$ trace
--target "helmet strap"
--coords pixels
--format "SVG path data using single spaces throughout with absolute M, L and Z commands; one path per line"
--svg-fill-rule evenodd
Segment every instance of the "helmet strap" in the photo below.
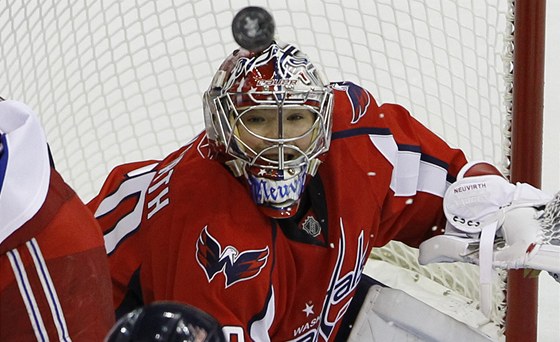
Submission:
M 235 177 L 240 177 L 245 175 L 246 177 L 246 172 L 245 167 L 246 163 L 236 158 L 235 158 L 225 162 L 225 163 L 231 171 Z
M 322 161 L 321 160 L 317 158 L 314 158 L 310 160 L 307 170 L 307 173 L 312 177 L 313 177 L 317 174 L 318 168 Z

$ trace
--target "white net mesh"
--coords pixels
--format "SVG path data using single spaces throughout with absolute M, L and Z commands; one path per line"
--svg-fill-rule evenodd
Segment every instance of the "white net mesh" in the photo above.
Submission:
M 231 34 L 231 19 L 238 10 L 248 5 L 249 1 L 198 0 L 184 1 L 48 1 L 36 2 L 7 0 L 0 14 L 0 93 L 3 97 L 24 101 L 39 113 L 45 127 L 57 168 L 86 202 L 93 197 L 111 168 L 120 163 L 142 159 L 160 158 L 188 141 L 203 128 L 202 101 L 201 96 L 224 57 L 236 47 Z M 509 62 L 502 60 L 509 38 L 507 16 L 511 9 L 507 1 L 407 0 L 343 0 L 262 0 L 249 3 L 267 8 L 275 16 L 279 40 L 296 43 L 333 81 L 348 80 L 363 84 L 382 102 L 399 102 L 452 145 L 461 147 L 471 159 L 485 159 L 501 165 L 504 159 L 503 128 L 506 124 L 507 109 L 503 99 L 507 88 L 504 78 L 509 71 Z M 450 287 L 478 289 L 476 270 L 439 272 Z M 407 253 L 399 250 L 392 253 L 397 260 Z M 470 279 L 457 278 L 463 272 L 468 272 Z M 418 268 L 418 272 L 435 272 Z
M 557 192 L 553 198 L 545 207 L 538 217 L 539 222 L 543 228 L 543 230 L 540 237 L 545 244 L 549 244 L 553 245 L 560 246 L 560 192 Z
M 225 56 L 235 48 L 230 27 L 232 17 L 248 1 L 176 1 L 172 4 L 150 0 L 129 2 L 104 0 L 90 3 L 65 1 L 28 3 L 12 1 L 0 14 L 1 54 L 0 92 L 6 97 L 25 101 L 41 114 L 58 167 L 85 200 L 90 199 L 98 190 L 105 175 L 114 164 L 145 158 L 158 158 L 187 141 L 203 128 L 201 93 L 206 89 L 214 72 Z M 507 6 L 503 1 L 338 1 L 280 1 L 252 1 L 250 5 L 263 5 L 274 14 L 281 40 L 297 43 L 317 64 L 322 66 L 331 80 L 350 80 L 365 85 L 380 101 L 401 103 L 423 122 L 473 158 L 501 162 L 505 109 L 502 98 L 505 90 L 502 58 Z

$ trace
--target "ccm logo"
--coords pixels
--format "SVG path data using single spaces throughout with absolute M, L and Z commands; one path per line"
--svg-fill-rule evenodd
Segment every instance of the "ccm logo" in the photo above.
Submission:
M 466 218 L 457 217 L 459 216 L 454 216 L 453 219 L 453 221 L 458 223 L 462 225 L 465 225 L 471 227 L 476 227 L 480 226 L 480 222 L 478 221 L 474 221 L 464 219 Z

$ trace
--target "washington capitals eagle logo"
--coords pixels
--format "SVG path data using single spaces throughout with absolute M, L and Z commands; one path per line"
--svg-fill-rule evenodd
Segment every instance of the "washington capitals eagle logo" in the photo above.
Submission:
M 238 282 L 250 279 L 256 277 L 265 266 L 269 255 L 269 251 L 268 247 L 258 250 L 248 250 L 240 253 L 234 246 L 226 246 L 223 250 L 220 244 L 208 231 L 206 226 L 202 231 L 197 241 L 196 248 L 197 248 L 196 257 L 198 263 L 204 271 L 210 283 L 218 273 L 224 272 L 226 288 Z
M 338 90 L 345 91 L 348 98 L 350 102 L 352 107 L 352 111 L 353 115 L 351 123 L 354 124 L 358 122 L 366 113 L 369 107 L 372 102 L 372 95 L 367 91 L 361 87 L 351 82 L 342 82 L 336 83 L 333 87 Z

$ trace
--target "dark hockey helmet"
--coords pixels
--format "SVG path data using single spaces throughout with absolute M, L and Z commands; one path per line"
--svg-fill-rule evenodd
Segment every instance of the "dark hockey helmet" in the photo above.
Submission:
M 253 199 L 264 213 L 273 218 L 285 218 L 294 215 L 307 182 L 315 174 L 322 159 L 329 148 L 332 125 L 332 91 L 321 73 L 296 46 L 274 42 L 266 50 L 256 53 L 241 49 L 234 51 L 222 64 L 204 95 L 204 106 L 206 130 L 212 151 L 227 164 L 237 177 L 245 176 Z
M 216 319 L 203 311 L 192 306 L 173 302 L 155 302 L 146 306 L 135 310 L 120 318 L 108 333 L 105 342 L 142 342 L 146 341 L 177 342 L 225 342 L 225 338 L 221 326 Z

